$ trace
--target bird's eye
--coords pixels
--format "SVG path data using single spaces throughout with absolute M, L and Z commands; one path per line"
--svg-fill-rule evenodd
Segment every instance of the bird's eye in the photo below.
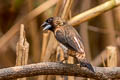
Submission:
M 63 26 L 64 25 L 67 23 L 63 22 Z
M 65 25 L 65 22 L 61 22 L 60 25 Z
M 53 21 L 53 18 L 52 17 L 46 20 L 48 21 L 45 21 L 49 23 Z

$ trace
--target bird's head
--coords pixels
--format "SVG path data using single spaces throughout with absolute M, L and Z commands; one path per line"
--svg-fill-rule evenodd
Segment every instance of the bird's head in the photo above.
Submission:
M 56 27 L 64 25 L 65 21 L 59 17 L 51 17 L 47 19 L 41 26 L 44 28 L 43 31 L 45 30 L 49 30 L 54 31 L 54 30 Z
M 43 27 L 43 31 L 46 30 L 53 30 L 53 19 L 55 18 L 51 17 L 47 19 L 41 26 Z

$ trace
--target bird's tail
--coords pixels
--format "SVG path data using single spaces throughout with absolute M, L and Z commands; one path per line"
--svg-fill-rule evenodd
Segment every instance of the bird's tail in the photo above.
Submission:
M 95 72 L 94 69 L 87 59 L 85 58 L 85 54 L 78 54 L 76 57 L 78 61 L 79 62 L 81 67 L 85 67 L 89 69 L 90 71 Z

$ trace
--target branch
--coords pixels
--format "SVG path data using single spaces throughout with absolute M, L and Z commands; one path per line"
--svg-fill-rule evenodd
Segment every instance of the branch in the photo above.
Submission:
M 120 68 L 116 67 L 112 68 L 108 67 L 101 68 L 103 67 L 94 67 L 95 71 L 95 73 L 94 73 L 90 71 L 85 68 L 81 68 L 75 64 L 67 64 L 52 62 L 43 62 L 41 63 L 33 64 L 22 66 L 11 67 L 9 68 L 0 69 L 0 80 L 16 79 L 17 78 L 27 77 L 39 75 L 65 75 L 74 76 L 85 77 L 97 79 L 103 80 L 104 79 L 109 79 L 109 78 L 113 79 L 120 78 Z

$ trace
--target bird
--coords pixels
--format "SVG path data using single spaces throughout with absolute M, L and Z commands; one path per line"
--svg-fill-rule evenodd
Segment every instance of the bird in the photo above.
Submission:
M 56 39 L 56 40 L 66 47 L 70 50 L 74 51 L 74 53 L 67 53 L 68 55 L 74 57 L 80 65 L 80 67 L 85 67 L 91 71 L 94 72 L 94 68 L 93 67 L 86 58 L 86 53 L 84 47 L 83 42 L 80 35 L 79 34 L 76 30 L 72 25 L 68 24 L 68 22 L 63 19 L 59 17 L 51 17 L 49 18 L 42 23 L 44 24 L 40 25 L 43 27 L 43 31 L 48 30 L 52 31 L 53 32 Z

